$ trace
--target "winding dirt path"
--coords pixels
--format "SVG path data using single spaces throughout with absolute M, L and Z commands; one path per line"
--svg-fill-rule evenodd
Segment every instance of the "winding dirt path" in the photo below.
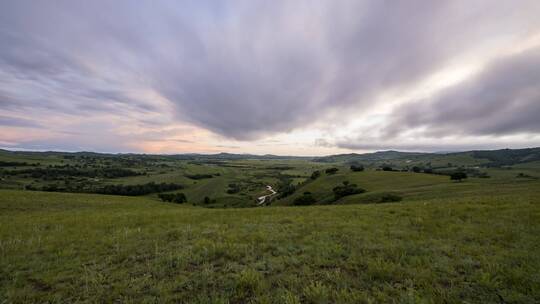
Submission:
M 277 194 L 277 192 L 269 185 L 266 186 L 267 191 L 270 191 L 271 193 L 267 195 L 261 196 L 258 198 L 258 202 L 257 205 L 259 206 L 263 205 L 266 201 L 267 197 L 269 197 Z

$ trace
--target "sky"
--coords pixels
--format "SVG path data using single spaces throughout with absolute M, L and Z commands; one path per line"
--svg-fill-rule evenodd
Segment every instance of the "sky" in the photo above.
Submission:
M 318 155 L 385 150 L 420 151 L 426 152 L 529 147 L 540 146 L 540 0 L 470 0 L 438 1 L 330 0 L 160 1 L 60 1 L 0 0 L 0 148 L 15 150 L 44 150 L 151 153 L 214 153 L 221 152 L 290 155 Z

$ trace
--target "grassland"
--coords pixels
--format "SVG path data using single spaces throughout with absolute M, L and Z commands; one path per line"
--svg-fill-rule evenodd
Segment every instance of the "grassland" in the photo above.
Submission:
M 62 154 L 30 154 L 16 155 L 0 153 L 0 161 L 27 162 L 34 164 L 4 168 L 0 189 L 0 303 L 161 303 L 166 302 L 191 303 L 540 303 L 540 163 L 536 161 L 496 167 L 479 166 L 489 178 L 470 177 L 462 182 L 451 181 L 447 175 L 377 170 L 368 164 L 364 172 L 351 172 L 347 163 L 289 159 L 189 160 L 155 156 L 118 157 L 99 155 L 67 157 Z M 82 183 L 107 184 L 141 184 L 151 181 L 183 184 L 188 204 L 162 203 L 154 193 L 136 197 L 20 190 L 27 184 L 44 185 L 51 183 L 74 182 L 72 177 L 34 178 L 21 174 L 7 174 L 6 170 L 21 170 L 25 168 L 48 168 L 67 164 L 80 170 L 121 166 L 141 173 L 140 175 L 111 178 L 77 177 Z M 253 206 L 267 183 L 279 189 L 285 182 L 294 186 L 292 195 L 271 201 L 270 206 L 254 208 L 235 208 Z M 332 189 L 346 181 L 356 184 L 367 191 L 335 200 Z M 308 191 L 317 199 L 313 206 L 291 207 L 297 197 Z M 459 170 L 479 167 L 477 160 L 471 161 L 472 153 L 448 157 L 465 159 Z M 400 202 L 381 203 L 376 199 L 388 192 L 402 197 Z M 199 204 L 206 195 L 216 200 L 209 205 Z M 231 183 L 239 185 L 238 192 L 227 193 Z M 324 173 L 329 166 L 339 168 L 336 174 Z M 323 172 L 316 180 L 309 177 L 316 169 Z M 212 178 L 192 179 L 197 174 L 208 174 Z M 405 158 L 400 160 L 403 167 L 412 165 Z M 389 164 L 388 157 L 380 161 Z
M 478 303 L 537 303 L 540 299 L 540 247 L 540 206 L 538 196 L 496 195 L 449 199 L 436 199 L 392 204 L 240 209 L 209 209 L 155 202 L 149 199 L 99 195 L 27 192 L 4 190 L 0 192 L 0 296 L 3 302 L 129 302 L 244 303 L 368 303 L 372 302 L 441 303 L 473 302 Z

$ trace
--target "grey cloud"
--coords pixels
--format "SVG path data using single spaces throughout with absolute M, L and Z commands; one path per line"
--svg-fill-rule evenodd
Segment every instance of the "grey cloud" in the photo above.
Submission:
M 326 5 L 319 12 L 310 5 L 283 5 L 286 9 L 269 8 L 262 17 L 254 13 L 259 7 L 248 7 L 248 14 L 232 16 L 241 24 L 243 32 L 237 33 L 238 24 L 222 24 L 222 33 L 226 39 L 202 33 L 196 44 L 202 55 L 185 59 L 162 70 L 158 90 L 178 106 L 179 114 L 192 121 L 223 135 L 241 139 L 248 139 L 266 132 L 286 131 L 313 121 L 328 109 L 372 106 L 371 100 L 382 90 L 402 87 L 430 74 L 456 55 L 459 48 L 470 47 L 486 34 L 486 27 L 474 25 L 484 21 L 490 23 L 489 32 L 498 27 L 494 16 L 501 12 L 496 9 L 494 15 L 484 15 L 481 6 L 472 7 L 473 14 L 467 15 L 451 4 L 439 2 L 394 3 L 390 5 L 381 1 L 355 2 Z M 297 27 L 297 22 L 304 22 L 312 32 L 306 32 L 306 26 Z M 287 15 L 287 9 L 295 12 Z
M 540 133 L 540 46 L 524 52 L 497 60 L 474 77 L 447 89 L 430 99 L 406 104 L 395 111 L 394 120 L 386 130 L 392 135 L 411 128 L 422 127 L 426 128 L 426 135 L 436 137 L 447 134 L 484 135 L 505 135 L 519 133 Z
M 114 138 L 114 140 L 94 140 L 91 138 L 86 138 L 85 143 L 79 143 L 76 138 L 70 138 L 41 139 L 34 139 L 11 145 L 9 145 L 9 149 L 20 150 L 52 151 L 66 151 L 70 152 L 85 151 L 89 151 L 107 153 L 114 153 L 143 152 L 135 150 L 135 148 L 124 144 L 125 140 L 124 138 Z
M 461 54 L 489 42 L 494 35 L 521 37 L 540 26 L 538 1 L 452 1 L 414 1 L 400 2 L 368 1 L 230 1 L 223 3 L 208 1 L 185 2 L 167 1 L 153 2 L 109 1 L 76 2 L 72 1 L 40 2 L 20 0 L 1 2 L 0 7 L 0 96 L 10 96 L 8 101 L 0 100 L 0 109 L 16 104 L 26 116 L 42 115 L 42 111 L 79 116 L 104 113 L 136 117 L 146 111 L 168 114 L 148 100 L 133 95 L 133 89 L 148 89 L 166 98 L 174 108 L 174 118 L 201 126 L 224 136 L 243 140 L 256 138 L 268 133 L 289 131 L 313 122 L 331 109 L 353 110 L 372 107 L 374 98 L 383 90 L 403 88 L 429 75 Z
M 38 123 L 27 119 L 14 117 L 0 115 L 0 126 L 15 127 L 27 127 L 34 128 L 43 127 Z

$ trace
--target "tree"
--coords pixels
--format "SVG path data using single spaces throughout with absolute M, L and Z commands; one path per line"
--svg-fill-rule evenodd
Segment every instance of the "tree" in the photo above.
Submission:
M 333 167 L 335 168 L 330 168 L 325 170 L 325 173 L 330 175 L 333 174 L 337 173 L 338 172 L 338 168 L 337 168 Z
M 317 170 L 312 173 L 310 178 L 313 180 L 318 179 L 316 178 L 320 177 L 321 174 L 319 170 Z
M 461 182 L 462 180 L 467 178 L 467 174 L 464 172 L 459 171 L 451 174 L 450 177 L 451 180 L 455 180 Z
M 420 167 L 416 166 L 415 165 L 412 169 L 412 171 L 416 173 L 420 173 L 422 170 Z
M 392 167 L 391 167 L 387 165 L 386 165 L 382 167 L 382 170 L 385 171 L 393 171 Z
M 207 196 L 203 198 L 205 199 L 204 200 L 203 203 L 206 204 L 210 204 L 211 202 L 210 198 Z
M 364 171 L 364 166 L 362 165 L 351 165 L 350 167 L 351 171 L 356 172 L 360 172 Z

